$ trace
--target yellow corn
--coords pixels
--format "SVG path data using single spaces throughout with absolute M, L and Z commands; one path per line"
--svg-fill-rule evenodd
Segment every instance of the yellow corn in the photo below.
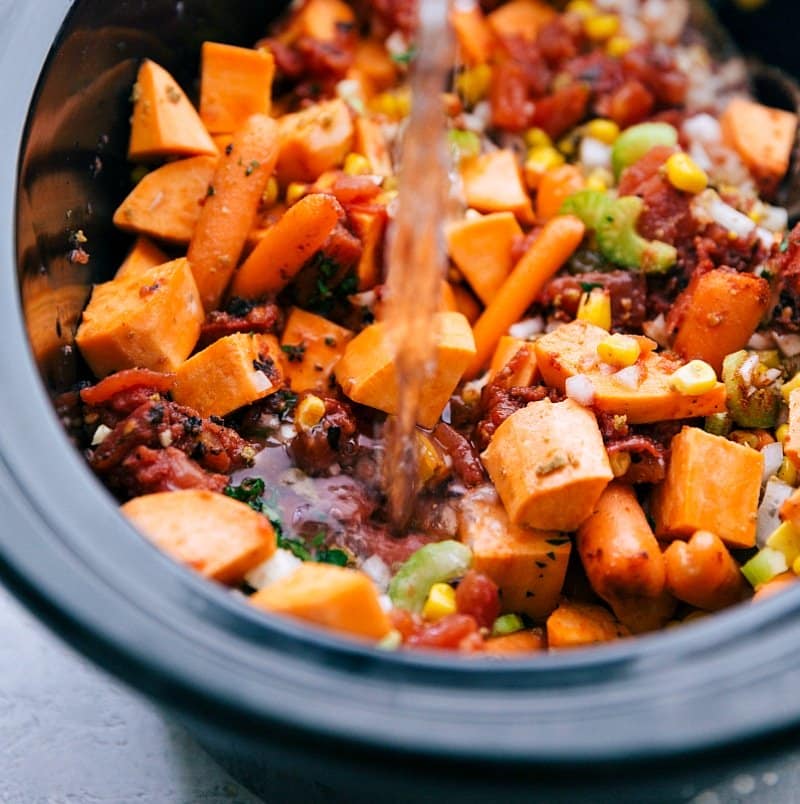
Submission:
M 446 471 L 446 465 L 440 452 L 436 447 L 428 436 L 418 430 L 416 434 L 417 439 L 419 474 L 419 480 L 423 485 L 432 480 L 441 479 Z
M 786 558 L 788 564 L 792 564 L 800 555 L 800 533 L 794 525 L 790 522 L 784 522 L 772 532 L 767 539 L 766 546 L 774 550 L 781 552 Z
M 286 204 L 290 206 L 294 204 L 306 195 L 308 188 L 306 184 L 301 182 L 291 182 L 287 187 L 285 197 Z
M 629 52 L 634 47 L 634 42 L 626 36 L 620 35 L 615 35 L 610 38 L 606 45 L 606 53 L 613 58 L 620 58 Z
M 615 478 L 621 477 L 625 475 L 630 467 L 631 463 L 631 458 L 630 453 L 622 451 L 620 452 L 616 452 L 608 456 L 611 469 Z
M 620 129 L 617 123 L 610 119 L 597 118 L 586 124 L 585 131 L 587 135 L 608 145 L 613 144 L 620 134 Z
M 592 3 L 587 0 L 571 0 L 566 7 L 564 11 L 586 18 L 596 15 L 597 11 Z
M 784 444 L 788 438 L 790 431 L 789 424 L 781 424 L 776 430 L 775 435 L 775 439 L 782 444 Z
M 346 155 L 343 166 L 344 173 L 354 176 L 357 175 L 366 175 L 370 173 L 372 169 L 368 158 L 361 154 L 351 152 Z
M 456 613 L 456 605 L 455 590 L 446 583 L 435 583 L 431 588 L 422 610 L 423 618 L 434 621 L 439 620 L 448 615 Z
M 533 127 L 526 130 L 523 134 L 523 139 L 526 145 L 530 149 L 546 146 L 552 146 L 552 141 L 550 137 L 543 129 L 537 127 Z
M 391 92 L 385 92 L 375 96 L 370 102 L 370 106 L 371 110 L 377 113 L 382 114 L 391 119 L 398 120 L 402 119 L 409 114 L 411 105 L 411 98 L 410 93 L 406 88 Z
M 788 403 L 792 392 L 800 387 L 800 371 L 790 380 L 782 385 L 781 392 L 784 400 Z
M 793 486 L 797 486 L 798 474 L 797 469 L 791 459 L 784 457 L 780 467 L 776 473 L 778 478 L 789 485 Z
M 577 144 L 576 137 L 571 133 L 570 133 L 557 142 L 556 146 L 559 152 L 566 156 L 570 156 L 574 155 L 577 149 Z
M 274 205 L 278 200 L 280 188 L 277 181 L 273 175 L 268 181 L 262 197 L 262 203 L 268 207 Z
M 590 16 L 584 19 L 584 31 L 589 39 L 596 41 L 604 41 L 609 39 L 618 33 L 620 22 L 618 17 L 613 14 L 599 14 L 594 16 Z
M 577 313 L 577 320 L 583 320 L 607 330 L 610 329 L 612 320 L 611 313 L 611 303 L 610 294 L 605 289 L 599 288 L 595 288 L 590 291 L 582 294 Z
M 796 575 L 800 575 L 800 556 L 793 562 L 792 566 L 792 570 Z
M 309 430 L 316 426 L 322 419 L 326 411 L 326 407 L 324 401 L 320 398 L 314 395 L 307 395 L 298 403 L 295 414 L 295 425 L 298 430 L 305 431 Z
M 628 367 L 636 363 L 641 351 L 639 343 L 635 338 L 621 334 L 611 334 L 597 345 L 597 352 L 600 359 L 607 363 L 620 368 Z
M 670 183 L 679 190 L 697 195 L 708 187 L 708 175 L 685 153 L 681 152 L 671 155 L 666 163 L 666 175 Z
M 534 189 L 538 187 L 542 177 L 546 172 L 564 163 L 565 159 L 556 149 L 551 146 L 538 146 L 531 149 L 528 154 L 523 170 L 527 184 L 530 189 Z
M 707 362 L 700 360 L 692 360 L 672 374 L 670 378 L 670 387 L 682 395 L 691 396 L 703 394 L 713 389 L 717 382 L 716 372 Z
M 491 79 L 491 67 L 485 63 L 465 70 L 456 76 L 455 83 L 456 91 L 468 106 L 474 106 L 488 95 Z
M 613 177 L 610 172 L 603 168 L 596 168 L 591 171 L 586 180 L 586 190 L 595 190 L 601 192 L 605 192 L 613 183 Z

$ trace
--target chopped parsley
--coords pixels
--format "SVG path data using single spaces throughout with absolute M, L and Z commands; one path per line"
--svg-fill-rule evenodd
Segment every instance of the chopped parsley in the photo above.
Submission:
M 407 65 L 416 57 L 417 51 L 416 46 L 411 46 L 406 51 L 398 53 L 391 54 L 391 60 L 398 64 Z
M 303 362 L 303 357 L 306 351 L 306 344 L 302 342 L 298 344 L 283 344 L 281 347 L 282 351 L 287 355 L 289 362 L 298 363 Z

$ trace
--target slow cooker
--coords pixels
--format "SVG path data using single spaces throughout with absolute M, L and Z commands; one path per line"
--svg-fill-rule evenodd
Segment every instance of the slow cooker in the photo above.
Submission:
M 422 654 L 385 653 L 252 611 L 229 592 L 205 582 L 151 548 L 121 517 L 113 500 L 86 467 L 55 416 L 49 392 L 74 382 L 77 362 L 70 338 L 91 283 L 109 277 L 125 246 L 109 222 L 128 180 L 126 160 L 128 99 L 139 58 L 148 56 L 164 64 L 187 87 L 197 72 L 199 43 L 207 38 L 251 44 L 282 4 L 202 0 L 30 0 L 0 3 L 0 73 L 3 77 L 0 176 L 0 377 L 0 572 L 5 583 L 63 639 L 174 714 L 218 756 L 277 801 L 342 800 L 429 801 L 666 801 L 791 748 L 800 740 L 800 588 L 663 633 L 589 650 L 495 663 Z M 88 237 L 89 264 L 70 262 L 71 238 L 78 229 Z

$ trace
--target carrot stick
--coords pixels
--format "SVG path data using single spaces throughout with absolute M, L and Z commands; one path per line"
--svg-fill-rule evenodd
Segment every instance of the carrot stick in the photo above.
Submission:
M 557 217 L 547 222 L 536 240 L 520 260 L 476 323 L 473 332 L 476 344 L 477 353 L 466 373 L 465 378 L 475 378 L 491 357 L 500 338 L 535 300 L 546 281 L 554 275 L 574 252 L 582 240 L 585 230 L 584 224 L 577 217 L 566 215 Z
M 278 154 L 278 127 L 274 120 L 264 115 L 253 115 L 247 119 L 221 157 L 190 243 L 188 257 L 206 312 L 215 309 L 219 304 L 239 260 L 249 233 L 252 228 L 260 199 L 274 170 Z

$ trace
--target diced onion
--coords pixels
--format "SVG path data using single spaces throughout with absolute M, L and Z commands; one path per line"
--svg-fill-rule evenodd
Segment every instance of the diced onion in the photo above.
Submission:
M 770 477 L 767 482 L 762 501 L 758 508 L 757 517 L 757 531 L 756 536 L 758 547 L 763 547 L 771 534 L 780 526 L 781 522 L 779 511 L 784 501 L 790 497 L 794 490 L 792 486 L 775 477 Z
M 252 588 L 261 589 L 294 572 L 304 562 L 288 550 L 279 548 L 271 557 L 248 572 L 245 576 L 245 580 Z
M 773 349 L 775 345 L 775 341 L 771 333 L 756 332 L 751 337 L 747 344 L 747 348 L 760 351 Z
M 717 197 L 713 197 L 708 204 L 707 209 L 713 220 L 718 224 L 729 231 L 734 233 L 739 237 L 745 237 L 751 234 L 756 228 L 755 223 L 748 217 Z
M 387 591 L 391 577 L 391 572 L 389 567 L 379 555 L 372 555 L 363 562 L 361 566 L 362 571 L 368 575 L 379 589 L 383 592 Z
M 764 464 L 762 474 L 762 484 L 765 484 L 772 476 L 776 474 L 780 467 L 783 459 L 783 447 L 781 443 L 776 441 L 766 445 L 760 450 L 764 458 Z
M 706 113 L 701 113 L 689 118 L 685 120 L 682 127 L 685 135 L 689 140 L 704 144 L 712 144 L 719 143 L 722 138 L 721 126 L 718 120 Z
M 788 357 L 794 357 L 800 354 L 800 335 L 794 334 L 780 334 L 774 331 L 772 334 L 776 344 L 782 353 Z
M 713 163 L 706 150 L 700 142 L 693 142 L 690 147 L 689 154 L 692 159 L 703 171 L 710 172 L 713 170 Z
M 663 348 L 669 347 L 669 337 L 665 318 L 663 314 L 659 314 L 655 319 L 643 323 L 642 328 L 645 335 L 653 340 Z
M 772 232 L 784 232 L 788 227 L 789 221 L 787 209 L 781 207 L 764 204 L 760 224 L 763 228 Z
M 613 375 L 613 379 L 620 384 L 632 390 L 638 389 L 640 382 L 640 371 L 638 366 L 632 365 L 618 371 Z
M 92 439 L 91 446 L 96 446 L 102 443 L 113 430 L 104 424 L 100 424 L 95 431 Z
M 588 407 L 593 404 L 595 396 L 595 389 L 591 380 L 588 376 L 581 374 L 577 374 L 567 379 L 565 385 L 566 396 L 584 407 Z
M 532 318 L 524 319 L 516 323 L 509 328 L 509 335 L 522 340 L 526 340 L 531 337 L 542 333 L 544 329 L 544 322 L 542 318 L 537 316 Z
M 607 168 L 611 168 L 611 159 L 612 147 L 603 142 L 592 137 L 584 137 L 581 141 L 579 155 L 579 160 L 586 169 Z

